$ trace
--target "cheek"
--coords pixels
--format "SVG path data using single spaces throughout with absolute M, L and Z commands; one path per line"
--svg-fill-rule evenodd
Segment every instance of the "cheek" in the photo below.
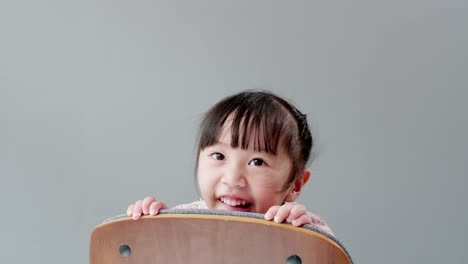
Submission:
M 272 195 L 277 194 L 283 190 L 284 185 L 284 181 L 283 177 L 276 175 L 268 174 L 260 175 L 258 174 L 254 176 L 256 177 L 251 177 L 249 182 L 251 186 L 255 188 L 257 192 L 262 194 L 262 196 L 267 195 Z
M 211 165 L 210 167 L 208 162 L 206 162 L 200 161 L 198 165 L 197 172 L 197 179 L 200 189 L 201 190 L 209 188 L 214 184 L 216 177 L 213 176 L 215 172 Z
M 205 177 L 205 176 L 208 171 L 209 171 L 206 165 L 206 162 L 201 161 L 198 163 L 197 170 L 197 177 L 199 180 L 207 177 Z
M 252 192 L 255 197 L 257 207 L 256 210 L 261 213 L 265 213 L 270 207 L 282 204 L 285 200 L 287 191 L 283 191 L 283 185 L 277 182 L 275 183 L 271 182 L 267 184 L 267 183 L 260 184 L 253 186 L 252 184 Z
M 254 190 L 254 194 L 256 197 L 259 203 L 264 204 L 274 203 L 273 202 L 274 197 L 272 189 L 268 189 L 254 188 L 257 190 Z

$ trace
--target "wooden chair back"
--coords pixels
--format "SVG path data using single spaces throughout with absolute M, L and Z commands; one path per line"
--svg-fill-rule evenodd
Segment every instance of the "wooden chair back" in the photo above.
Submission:
M 170 213 L 154 216 L 145 216 L 136 221 L 126 217 L 113 220 L 96 226 L 92 232 L 90 244 L 90 264 L 137 264 L 158 263 L 171 264 L 186 263 L 277 263 L 352 264 L 351 258 L 340 242 L 325 233 L 302 227 L 295 227 L 289 224 L 280 224 L 257 218 L 229 215 L 191 214 L 175 214 Z

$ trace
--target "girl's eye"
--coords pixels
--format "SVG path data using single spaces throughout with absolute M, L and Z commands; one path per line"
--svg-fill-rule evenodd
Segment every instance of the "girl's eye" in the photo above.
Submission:
M 225 158 L 223 154 L 217 152 L 210 155 L 216 160 L 224 160 L 224 158 Z
M 254 159 L 249 162 L 249 165 L 257 166 L 261 166 L 266 164 L 264 160 L 257 158 Z

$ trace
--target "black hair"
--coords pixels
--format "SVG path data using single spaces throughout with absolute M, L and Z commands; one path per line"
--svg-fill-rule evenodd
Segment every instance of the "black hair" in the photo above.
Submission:
M 200 152 L 205 148 L 217 143 L 222 132 L 228 117 L 232 118 L 230 130 L 231 132 L 231 146 L 235 148 L 239 147 L 243 149 L 248 149 L 250 141 L 254 144 L 253 148 L 257 151 L 262 151 L 276 155 L 278 150 L 279 144 L 282 144 L 293 163 L 293 167 L 289 178 L 285 185 L 284 189 L 287 189 L 294 181 L 302 176 L 301 172 L 304 170 L 309 159 L 313 143 L 312 136 L 307 121 L 306 115 L 302 113 L 291 103 L 269 91 L 260 91 L 248 90 L 225 98 L 220 101 L 211 108 L 205 115 L 201 123 L 199 131 L 199 141 L 197 153 L 197 166 Z M 262 142 L 260 142 L 260 138 L 263 138 Z M 253 140 L 249 137 L 254 136 Z

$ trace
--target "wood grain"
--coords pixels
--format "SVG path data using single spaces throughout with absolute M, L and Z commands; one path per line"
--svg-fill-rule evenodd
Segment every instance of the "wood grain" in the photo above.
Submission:
M 288 256 L 295 255 L 299 256 L 303 263 L 326 264 L 351 264 L 351 261 L 343 250 L 336 242 L 321 234 L 304 228 L 300 228 L 285 224 L 279 224 L 265 220 L 245 217 L 210 215 L 163 214 L 156 216 L 146 216 L 136 221 L 129 218 L 118 219 L 111 222 L 99 225 L 92 232 L 90 244 L 90 264 L 136 264 L 161 263 L 285 263 Z M 130 256 L 121 256 L 118 249 L 122 245 L 128 245 L 131 251 Z

